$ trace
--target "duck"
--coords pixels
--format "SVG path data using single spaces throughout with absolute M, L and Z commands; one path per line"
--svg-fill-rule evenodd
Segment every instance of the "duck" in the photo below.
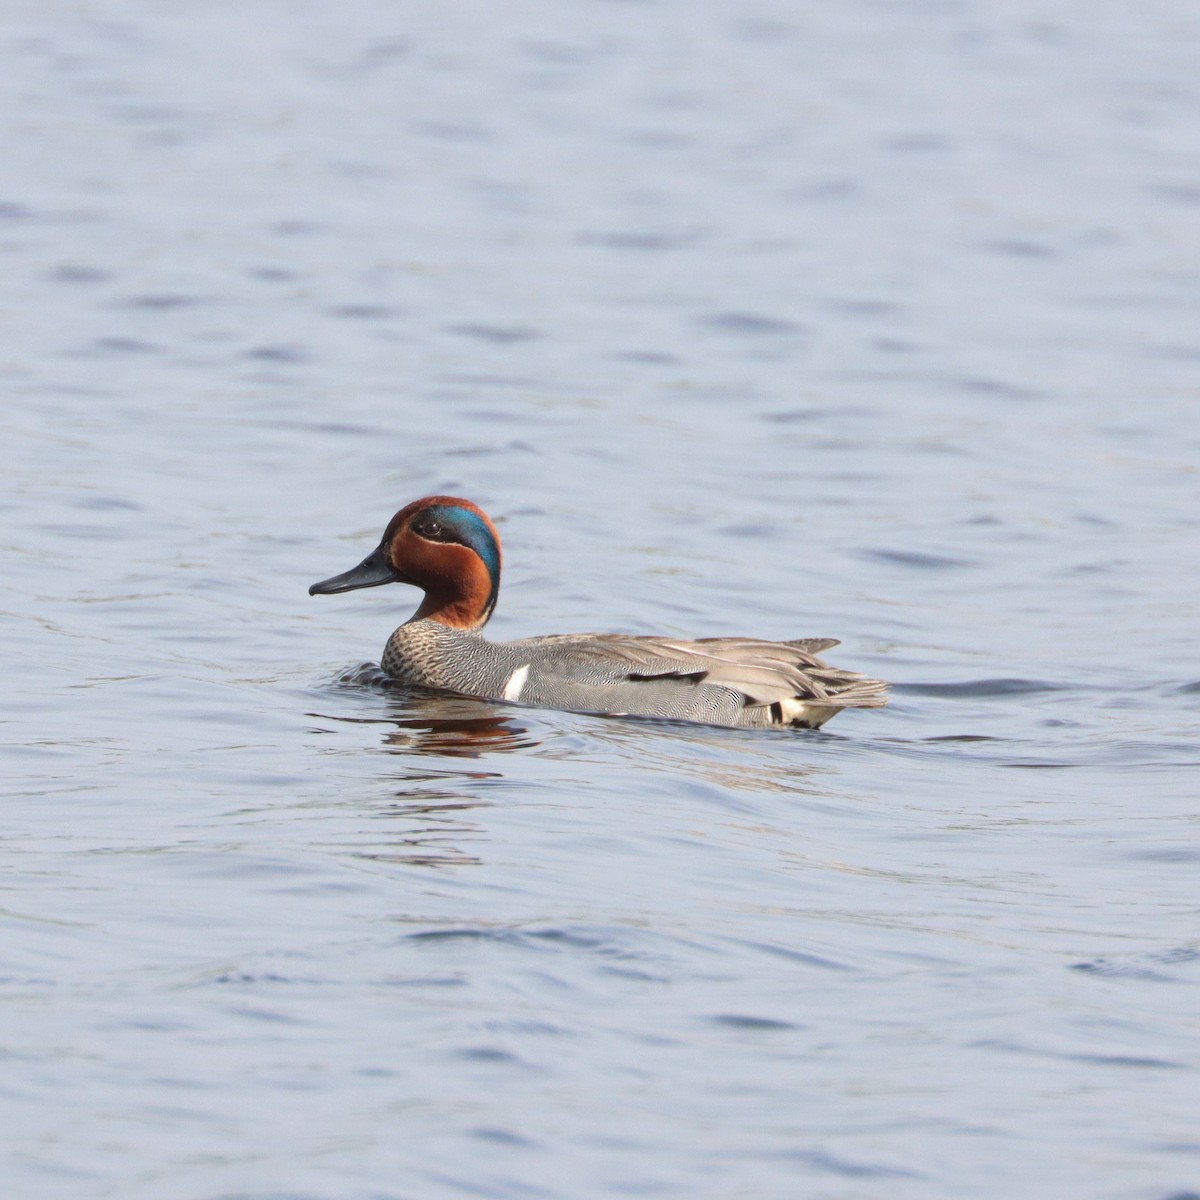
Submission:
M 826 664 L 818 655 L 840 643 L 831 637 L 773 641 L 747 637 L 705 637 L 696 639 L 611 633 L 554 634 L 504 642 L 487 641 L 481 632 L 498 604 L 502 558 L 500 536 L 490 518 L 477 504 L 459 497 L 434 494 L 405 505 L 391 518 L 377 547 L 353 569 L 311 585 L 309 595 L 329 595 L 394 583 L 410 584 L 425 593 L 413 616 L 389 635 L 380 665 L 387 676 L 409 686 L 489 701 L 609 716 L 645 717 L 730 727 L 816 729 L 846 708 L 877 708 L 887 703 L 887 683 Z

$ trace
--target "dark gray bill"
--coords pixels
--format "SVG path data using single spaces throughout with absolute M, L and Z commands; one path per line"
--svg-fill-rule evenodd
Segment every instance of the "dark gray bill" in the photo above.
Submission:
M 391 565 L 382 544 L 363 560 L 360 564 L 348 571 L 312 585 L 308 590 L 310 595 L 339 593 L 357 589 L 378 586 L 395 582 L 403 582 L 403 578 Z

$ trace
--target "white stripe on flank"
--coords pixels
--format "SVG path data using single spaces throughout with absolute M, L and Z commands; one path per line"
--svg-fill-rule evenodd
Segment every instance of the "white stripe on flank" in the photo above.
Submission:
M 512 672 L 505 685 L 502 694 L 503 699 L 510 702 L 518 702 L 525 685 L 530 668 L 530 664 L 526 664 Z

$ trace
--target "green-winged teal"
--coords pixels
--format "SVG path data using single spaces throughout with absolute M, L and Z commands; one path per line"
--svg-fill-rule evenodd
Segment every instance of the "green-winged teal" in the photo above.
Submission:
M 887 683 L 827 665 L 815 655 L 838 644 L 837 639 L 813 638 L 777 642 L 739 637 L 686 640 L 669 637 L 604 634 L 550 635 L 494 644 L 480 633 L 497 603 L 502 555 L 497 531 L 485 513 L 469 500 L 433 495 L 407 505 L 392 518 L 378 547 L 354 569 L 311 586 L 309 594 L 329 594 L 400 581 L 421 588 L 426 595 L 416 613 L 390 635 L 381 662 L 385 673 L 408 684 L 488 700 L 600 714 L 645 716 L 727 726 L 817 728 L 843 709 L 886 705 Z

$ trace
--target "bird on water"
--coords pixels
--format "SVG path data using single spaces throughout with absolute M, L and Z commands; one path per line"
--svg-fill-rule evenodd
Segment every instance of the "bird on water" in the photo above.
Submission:
M 844 709 L 881 707 L 887 703 L 887 683 L 827 664 L 817 655 L 839 644 L 836 638 L 813 638 L 773 641 L 744 637 L 679 638 L 614 634 L 555 634 L 505 642 L 490 642 L 481 634 L 497 603 L 501 571 L 500 537 L 490 519 L 474 502 L 441 494 L 411 502 L 392 517 L 378 546 L 355 568 L 310 586 L 309 595 L 330 594 L 400 582 L 420 588 L 425 595 L 415 614 L 389 636 L 380 665 L 389 676 L 410 685 L 479 699 L 606 715 L 651 717 L 736 727 L 816 729 Z

